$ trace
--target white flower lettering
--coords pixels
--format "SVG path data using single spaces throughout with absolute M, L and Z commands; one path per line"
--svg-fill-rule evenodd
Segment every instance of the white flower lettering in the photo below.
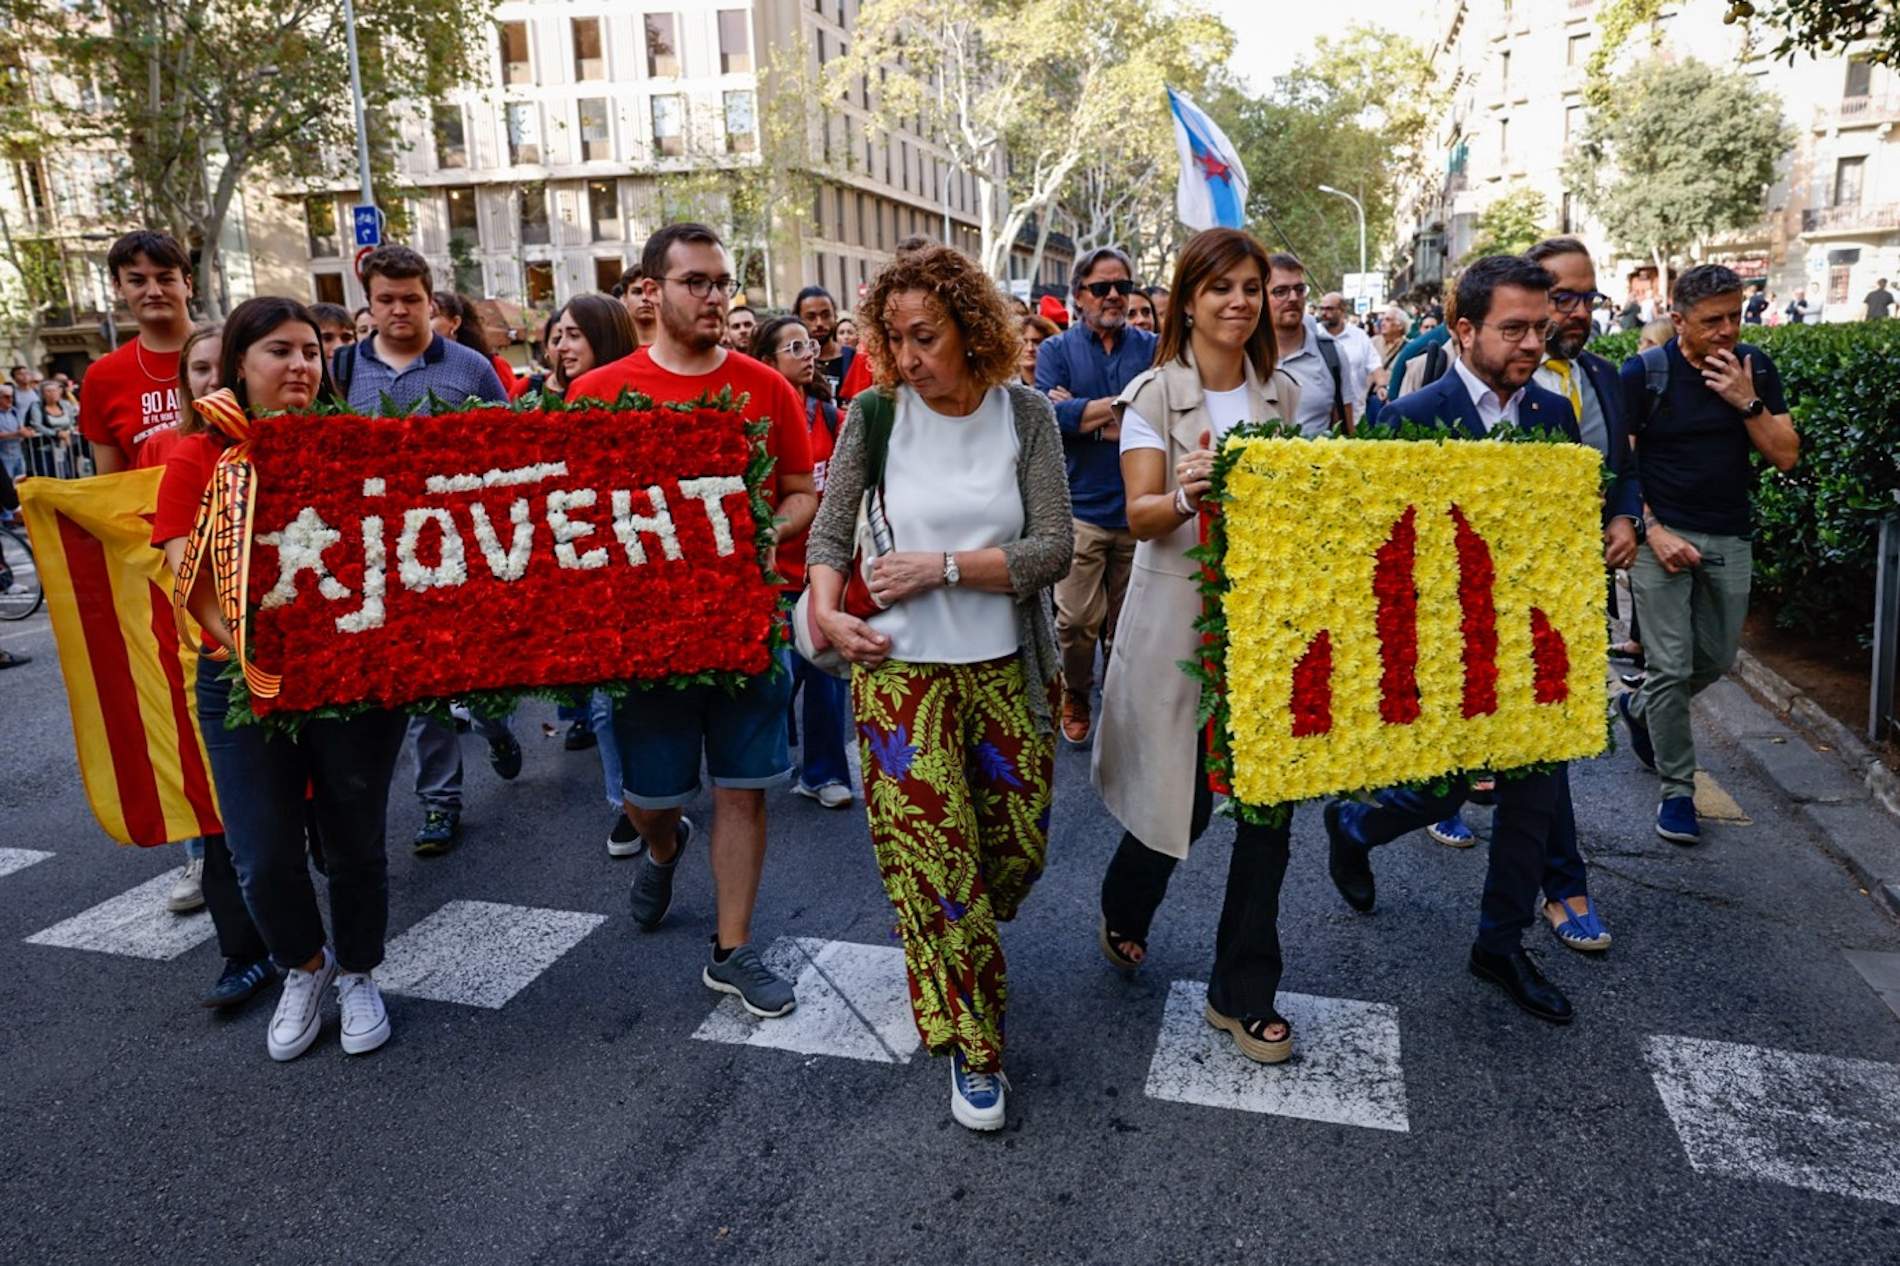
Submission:
M 594 489 L 557 490 L 548 494 L 546 500 L 547 521 L 554 540 L 557 561 L 562 568 L 591 570 L 603 567 L 608 563 L 608 552 L 601 547 L 578 554 L 572 542 L 594 534 L 597 526 L 590 522 L 569 519 L 567 509 L 592 507 L 598 499 Z
M 323 560 L 323 553 L 341 540 L 341 533 L 328 525 L 313 508 L 306 505 L 282 531 L 255 536 L 256 543 L 274 547 L 279 551 L 280 569 L 275 583 L 262 599 L 260 606 L 267 610 L 285 606 L 296 599 L 298 575 L 307 571 L 316 576 L 319 595 L 330 601 L 341 601 L 351 596 L 350 590 L 332 576 Z
M 729 520 L 721 503 L 724 497 L 746 493 L 746 485 L 741 477 L 727 476 L 723 477 L 707 477 L 679 480 L 678 485 L 683 495 L 689 499 L 699 500 L 703 504 L 714 538 L 717 555 L 727 556 L 734 552 L 734 543 Z
M 623 547 L 630 565 L 641 566 L 647 562 L 647 555 L 639 536 L 644 532 L 657 537 L 664 557 L 671 561 L 679 561 L 683 555 L 662 488 L 658 485 L 650 485 L 645 492 L 654 512 L 650 515 L 635 515 L 632 511 L 632 492 L 628 490 L 613 490 L 611 500 L 615 534 Z
M 336 628 L 342 633 L 358 633 L 382 627 L 385 622 L 386 556 L 383 518 L 371 515 L 360 520 L 365 560 L 362 601 L 360 609 L 336 619 Z
M 397 544 L 398 572 L 404 587 L 419 592 L 429 589 L 459 586 L 467 581 L 464 542 L 449 510 L 441 507 L 408 508 L 404 513 L 403 528 Z M 438 524 L 441 534 L 440 557 L 436 567 L 425 566 L 417 557 L 422 526 L 431 522 Z
M 485 506 L 479 502 L 472 503 L 469 508 L 475 539 L 493 576 L 508 583 L 518 580 L 524 575 L 531 554 L 534 528 L 529 516 L 530 504 L 524 497 L 512 501 L 510 508 L 512 536 L 509 548 L 504 552 Z

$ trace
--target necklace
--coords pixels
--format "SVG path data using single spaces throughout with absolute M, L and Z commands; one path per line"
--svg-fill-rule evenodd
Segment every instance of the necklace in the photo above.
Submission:
M 169 376 L 154 374 L 145 366 L 142 355 L 143 351 L 142 340 L 135 338 L 134 344 L 135 360 L 140 370 L 150 381 L 162 385 L 174 384 L 176 378 L 175 374 Z

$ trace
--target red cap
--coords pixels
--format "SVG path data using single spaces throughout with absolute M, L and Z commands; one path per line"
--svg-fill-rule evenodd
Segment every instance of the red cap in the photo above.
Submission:
M 1045 294 L 1040 300 L 1038 310 L 1039 315 L 1065 328 L 1069 325 L 1069 313 L 1062 301 L 1052 294 Z

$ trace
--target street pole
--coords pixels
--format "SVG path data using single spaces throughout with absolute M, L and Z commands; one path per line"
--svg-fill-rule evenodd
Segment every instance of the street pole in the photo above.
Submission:
M 347 54 L 355 117 L 361 201 L 366 205 L 375 205 L 366 122 L 366 109 L 362 88 L 355 14 L 353 0 L 343 0 L 346 29 Z
M 1317 186 L 1321 192 L 1338 196 L 1346 199 L 1354 206 L 1358 216 L 1359 260 L 1359 272 L 1362 276 L 1367 269 L 1366 230 L 1365 214 L 1359 199 L 1348 193 L 1324 184 Z

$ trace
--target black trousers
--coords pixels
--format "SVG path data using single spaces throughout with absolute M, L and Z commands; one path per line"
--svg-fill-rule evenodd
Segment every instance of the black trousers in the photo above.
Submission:
M 249 963 L 267 957 L 268 949 L 248 910 L 226 838 L 222 833 L 204 836 L 202 888 L 207 908 L 212 918 L 220 951 L 226 959 Z
M 1290 821 L 1277 828 L 1238 821 L 1223 905 L 1215 937 L 1215 959 L 1208 987 L 1208 1002 L 1218 1013 L 1243 1020 L 1280 1019 L 1274 1005 L 1284 965 L 1278 931 L 1279 899 L 1289 860 Z M 1151 849 L 1130 832 L 1124 833 L 1104 878 L 1100 901 L 1111 934 L 1145 940 L 1155 913 L 1164 898 L 1178 859 Z M 1199 839 L 1211 819 L 1212 797 L 1197 759 L 1190 839 Z

